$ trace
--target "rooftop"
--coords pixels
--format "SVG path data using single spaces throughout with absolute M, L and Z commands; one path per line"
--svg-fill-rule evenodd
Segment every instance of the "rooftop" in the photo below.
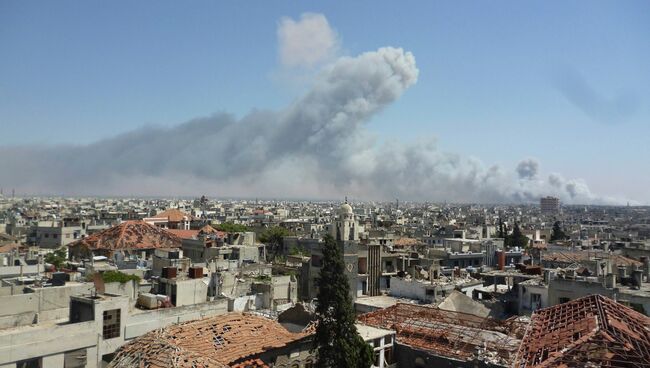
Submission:
M 79 246 L 86 247 L 91 250 L 101 249 L 110 250 L 144 249 L 165 248 L 176 248 L 181 246 L 181 239 L 177 236 L 163 229 L 147 223 L 143 221 L 133 220 L 135 221 L 126 221 L 116 226 L 104 230 L 74 242 L 67 246 L 72 247 Z
M 523 368 L 530 367 L 584 367 L 589 363 L 596 367 L 650 367 L 650 318 L 622 305 L 611 299 L 600 295 L 592 295 L 565 303 L 537 311 L 533 314 L 531 324 L 524 337 L 515 362 L 515 367 Z
M 465 360 L 474 360 L 480 356 L 500 364 L 508 364 L 512 361 L 519 346 L 519 341 L 515 334 L 517 322 L 507 323 L 460 312 L 448 311 L 426 306 L 399 303 L 394 306 L 381 310 L 365 314 L 359 317 L 359 322 L 372 326 L 396 331 L 396 338 L 400 343 L 433 352 L 437 355 L 454 359 Z
M 227 314 L 178 324 L 151 332 L 135 339 L 118 350 L 117 355 L 109 367 L 129 367 L 134 366 L 161 367 L 225 367 L 270 349 L 283 347 L 294 341 L 299 340 L 310 335 L 306 333 L 291 333 L 275 321 L 251 314 L 229 313 Z

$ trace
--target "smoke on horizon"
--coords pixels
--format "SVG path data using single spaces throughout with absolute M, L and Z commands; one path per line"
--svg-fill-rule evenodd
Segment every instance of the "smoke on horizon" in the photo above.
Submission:
M 414 55 L 399 48 L 386 47 L 354 57 L 341 57 L 325 68 L 304 95 L 282 111 L 255 111 L 238 120 L 227 114 L 219 114 L 190 121 L 171 128 L 146 127 L 87 145 L 33 146 L 0 147 L 0 186 L 19 188 L 21 193 L 77 195 L 195 195 L 332 198 L 347 194 L 366 199 L 402 199 L 463 202 L 537 202 L 540 196 L 556 195 L 566 203 L 610 204 L 622 201 L 594 195 L 581 179 L 564 179 L 559 173 L 540 178 L 539 162 L 533 159 L 523 159 L 513 171 L 495 166 L 487 167 L 474 158 L 439 151 L 433 141 L 377 144 L 366 126 L 373 116 L 398 99 L 406 90 L 417 82 L 418 72 Z

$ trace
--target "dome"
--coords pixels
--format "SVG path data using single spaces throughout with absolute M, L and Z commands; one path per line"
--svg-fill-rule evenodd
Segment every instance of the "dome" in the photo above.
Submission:
M 347 203 L 342 204 L 339 209 L 339 213 L 340 215 L 353 214 L 353 210 L 351 206 L 346 202 Z

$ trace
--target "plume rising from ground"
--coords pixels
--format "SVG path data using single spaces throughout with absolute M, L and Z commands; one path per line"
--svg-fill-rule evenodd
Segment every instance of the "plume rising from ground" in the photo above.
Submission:
M 556 173 L 543 180 L 539 174 L 539 163 L 532 159 L 523 160 L 512 172 L 495 166 L 487 167 L 475 159 L 437 150 L 434 142 L 376 144 L 366 125 L 372 117 L 397 99 L 418 80 L 418 72 L 414 55 L 399 48 L 386 47 L 354 57 L 342 57 L 326 67 L 303 96 L 282 111 L 255 111 L 239 120 L 225 114 L 196 119 L 171 128 L 148 127 L 86 145 L 41 147 L 24 146 L 0 148 L 0 182 L 5 187 L 17 187 L 21 192 L 46 194 L 169 195 L 195 195 L 203 193 L 226 196 L 245 196 L 330 198 L 348 194 L 367 199 L 387 199 L 397 197 L 406 199 L 475 202 L 506 202 L 537 201 L 541 195 L 556 195 L 568 203 L 609 203 L 615 200 L 595 196 L 581 180 L 566 180 Z

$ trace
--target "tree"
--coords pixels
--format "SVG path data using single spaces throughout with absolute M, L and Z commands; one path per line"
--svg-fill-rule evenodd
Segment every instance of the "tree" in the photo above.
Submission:
M 265 229 L 259 236 L 259 241 L 267 245 L 267 259 L 274 259 L 278 255 L 283 244 L 283 238 L 292 234 L 290 231 L 285 228 L 276 226 Z
M 561 222 L 560 221 L 556 221 L 553 226 L 553 227 L 550 241 L 565 240 L 567 237 L 561 226 Z
M 239 224 L 229 223 L 231 222 L 226 222 L 215 226 L 217 227 L 215 228 L 220 231 L 229 232 L 227 233 L 247 232 L 251 230 L 247 227 L 247 226 Z
M 316 312 L 318 317 L 318 322 L 314 342 L 317 353 L 317 367 L 341 367 L 368 368 L 373 364 L 373 351 L 370 345 L 366 344 L 357 332 L 355 325 L 355 318 L 348 280 L 346 276 L 343 255 L 340 247 L 331 235 L 325 235 L 323 248 L 323 266 L 316 281 L 318 288 L 318 296 Z
M 65 247 L 62 247 L 51 253 L 48 253 L 45 257 L 45 262 L 54 265 L 57 270 L 61 268 L 63 266 L 67 259 L 67 251 Z
M 505 231 L 505 228 L 502 220 L 499 216 L 499 222 L 498 227 L 499 225 L 499 230 L 498 237 L 501 238 L 505 239 L 507 235 Z
M 521 232 L 519 225 L 516 221 L 512 233 L 508 238 L 507 245 L 511 247 L 518 247 L 523 248 L 527 247 L 529 243 L 529 239 Z

